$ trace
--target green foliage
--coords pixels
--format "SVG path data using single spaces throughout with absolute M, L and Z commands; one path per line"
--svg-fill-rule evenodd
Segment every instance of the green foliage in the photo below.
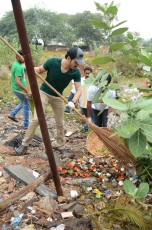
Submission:
M 82 13 L 78 13 L 74 15 L 69 16 L 69 23 L 74 30 L 74 32 L 76 35 L 77 39 L 83 38 L 82 39 L 86 45 L 90 47 L 94 42 L 98 42 L 101 41 L 102 37 L 103 37 L 101 33 L 102 32 L 102 28 L 100 26 L 97 28 L 94 27 L 91 22 L 92 20 L 99 21 L 100 17 L 101 19 L 101 14 L 93 14 L 89 12 L 91 11 L 85 11 Z
M 113 113 L 109 114 L 108 119 L 108 128 L 114 130 L 114 135 L 118 135 L 125 140 L 126 145 L 129 149 L 135 158 L 139 160 L 147 151 L 151 151 L 148 147 L 152 142 L 152 134 L 151 111 L 152 100 L 142 96 L 144 94 L 138 90 L 135 85 L 130 85 L 128 89 L 120 91 L 117 95 L 117 100 L 108 98 L 108 90 L 110 88 L 103 85 L 100 87 L 100 83 L 98 82 L 97 86 L 99 89 L 98 93 L 93 97 L 94 102 L 103 102 L 107 105 L 113 108 Z M 140 70 L 144 64 L 144 68 L 149 68 L 147 74 L 152 75 L 152 55 L 141 49 L 139 34 L 135 32 L 135 34 L 128 32 L 125 40 L 126 41 L 116 42 L 114 38 L 117 35 L 122 34 L 128 31 L 127 27 L 120 27 L 125 21 L 119 23 L 115 25 L 114 20 L 117 15 L 118 10 L 114 10 L 116 6 L 115 6 L 113 1 L 110 5 L 106 4 L 102 5 L 95 3 L 99 11 L 101 11 L 102 17 L 100 21 L 92 21 L 91 23 L 98 28 L 102 28 L 107 41 L 107 46 L 109 49 L 108 55 L 104 56 L 95 58 L 92 63 L 97 65 L 110 63 L 113 67 L 111 71 L 107 70 L 112 76 L 117 77 L 119 76 L 118 71 L 122 72 L 122 68 L 116 69 L 121 64 L 124 68 L 124 62 L 126 66 L 122 74 L 127 74 L 127 76 L 129 72 L 130 77 L 134 76 L 137 72 L 141 76 L 143 76 Z M 142 179 L 147 179 L 149 172 L 150 171 L 146 172 L 147 167 L 149 171 L 149 164 L 147 161 L 144 168 L 139 176 L 143 175 Z M 141 192 L 139 188 L 138 193 L 136 190 L 136 197 L 141 198 Z M 110 14 L 106 13 L 110 11 Z
M 105 205 L 104 206 L 102 201 L 98 202 L 98 207 L 95 202 L 92 206 L 92 207 L 88 206 L 87 209 L 86 216 L 90 216 L 91 219 L 97 229 L 105 230 L 106 229 L 113 229 L 113 225 L 116 224 L 121 225 L 121 229 L 126 229 L 125 226 L 127 226 L 127 229 L 140 229 L 144 230 L 148 229 L 148 227 L 146 223 L 147 222 L 143 215 L 143 211 L 138 203 L 134 202 L 134 204 L 132 204 L 131 200 L 128 198 L 127 200 L 125 197 L 121 196 L 120 197 L 116 199 L 112 199 Z M 142 193 L 140 188 L 137 193 L 143 194 L 143 191 Z
M 146 153 L 141 156 L 142 157 L 137 158 L 136 165 L 136 173 L 139 178 L 141 178 L 141 179 L 144 183 L 145 181 L 148 182 L 152 181 L 152 155 L 151 146 L 149 146 L 150 151 L 147 150 Z
M 129 180 L 125 180 L 124 183 L 124 185 L 123 186 L 126 193 L 133 197 L 133 198 L 138 200 L 143 198 L 148 194 L 149 190 L 149 185 L 146 183 L 141 183 L 139 186 L 139 188 L 136 188 L 134 184 L 130 181 Z
M 67 46 L 71 46 L 73 42 L 82 39 L 86 45 L 90 46 L 93 42 L 97 42 L 101 40 L 102 36 L 99 29 L 95 28 L 94 26 L 90 24 L 90 20 L 98 20 L 101 16 L 99 13 L 93 14 L 88 11 L 84 11 L 83 13 L 78 13 L 75 15 L 62 14 L 58 14 L 49 10 L 39 8 L 36 6 L 27 10 L 23 11 L 26 28 L 28 36 L 30 43 L 38 44 L 38 42 L 43 41 L 44 46 L 48 45 L 52 41 L 57 43 L 60 42 Z M 0 29 L 2 37 L 8 37 L 10 43 L 14 38 L 18 43 L 19 40 L 13 12 L 12 11 L 6 13 L 0 20 Z
M 0 65 L 3 66 L 1 65 L 6 65 L 6 63 L 9 68 L 10 69 L 13 62 L 16 61 L 16 56 L 13 51 L 9 49 L 11 48 L 8 48 L 0 39 Z M 43 56 L 44 52 L 43 46 L 37 46 L 34 44 L 30 44 L 30 48 L 33 60 L 35 66 L 40 64 L 40 57 Z M 22 49 L 21 48 L 18 42 L 15 39 L 9 44 L 16 50 Z M 5 40 L 8 40 L 6 37 Z

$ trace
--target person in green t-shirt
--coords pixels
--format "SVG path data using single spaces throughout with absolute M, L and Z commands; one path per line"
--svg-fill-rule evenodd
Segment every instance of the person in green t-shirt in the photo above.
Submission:
M 61 94 L 62 94 L 64 90 L 68 85 L 73 78 L 76 92 L 72 100 L 68 102 L 68 106 L 71 108 L 77 107 L 77 102 L 81 94 L 81 90 L 78 89 L 81 85 L 81 75 L 79 70 L 77 67 L 80 65 L 84 65 L 85 63 L 83 59 L 83 54 L 82 50 L 78 47 L 71 47 L 67 52 L 64 58 L 50 58 L 41 66 L 35 67 L 35 71 L 40 74 L 46 72 L 47 72 L 46 81 L 51 85 Z M 50 105 L 53 110 L 56 123 L 57 133 L 57 143 L 59 152 L 65 156 L 68 156 L 68 152 L 65 148 L 64 122 L 64 103 L 62 99 L 52 90 L 43 82 L 40 88 L 40 95 L 44 112 L 47 106 Z M 31 122 L 29 127 L 26 132 L 25 136 L 22 142 L 22 145 L 15 149 L 17 156 L 25 153 L 33 137 L 35 130 L 38 125 L 38 119 L 35 111 L 34 116 Z
M 10 113 L 8 116 L 8 118 L 15 122 L 18 122 L 18 119 L 15 117 L 18 112 L 22 109 L 23 109 L 23 125 L 24 129 L 27 129 L 29 125 L 30 104 L 29 101 L 28 97 L 29 97 L 33 96 L 30 90 L 26 88 L 26 81 L 23 64 L 24 62 L 24 58 L 21 59 L 17 54 L 16 57 L 17 61 L 14 62 L 12 66 L 11 73 L 11 85 L 13 93 L 19 98 L 20 102 Z M 23 55 L 22 50 L 18 50 L 18 52 L 23 58 Z

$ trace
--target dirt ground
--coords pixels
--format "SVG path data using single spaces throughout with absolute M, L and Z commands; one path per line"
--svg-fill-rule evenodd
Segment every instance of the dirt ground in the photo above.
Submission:
M 55 153 L 56 154 L 60 164 L 58 169 L 63 196 L 57 199 L 57 209 L 48 210 L 45 202 L 45 206 L 40 206 L 42 196 L 36 192 L 29 192 L 30 195 L 24 199 L 19 199 L 0 213 L 0 230 L 13 229 L 9 227 L 13 219 L 17 217 L 23 212 L 24 214 L 22 221 L 19 225 L 18 229 L 30 229 L 28 230 L 50 229 L 59 225 L 60 224 L 65 224 L 66 228 L 62 228 L 60 229 L 82 230 L 93 229 L 92 225 L 88 219 L 83 219 L 80 213 L 84 213 L 87 205 L 92 202 L 98 203 L 99 198 L 103 197 L 103 201 L 107 200 L 112 196 L 116 197 L 123 193 L 122 185 L 124 179 L 131 177 L 132 181 L 137 180 L 135 176 L 135 171 L 132 167 L 126 171 L 122 165 L 120 166 L 118 161 L 109 153 L 100 152 L 99 156 L 92 156 L 87 149 L 86 142 L 87 137 L 91 130 L 86 133 L 81 132 L 82 127 L 81 122 L 75 113 L 73 111 L 70 115 L 65 114 L 65 137 L 67 132 L 73 132 L 70 136 L 66 137 L 66 148 L 70 154 L 68 158 L 63 157 L 55 148 L 56 144 L 55 142 L 56 132 L 55 122 L 53 116 L 49 114 L 46 115 L 46 120 L 51 142 Z M 22 125 L 22 114 L 17 115 L 19 122 L 17 123 L 8 119 L 8 114 L 15 105 L 9 103 L 5 108 L 1 108 L 0 113 L 0 203 L 8 199 L 26 186 L 3 169 L 6 167 L 16 165 L 22 166 L 26 169 L 37 172 L 40 175 L 50 171 L 49 163 L 45 151 L 44 145 L 42 141 L 34 139 L 28 149 L 27 154 L 20 156 L 16 156 L 15 153 L 14 148 L 8 145 L 12 139 L 19 135 L 24 136 L 25 132 Z M 53 180 L 50 179 L 45 182 L 45 184 L 49 190 L 56 194 L 56 189 Z M 69 217 L 65 219 L 61 217 L 61 213 L 72 209 L 72 219 Z M 74 209 L 66 208 L 64 209 L 62 205 L 68 204 L 71 207 L 75 201 Z M 42 137 L 39 127 L 36 131 L 36 136 Z M 74 191 L 77 195 L 73 198 L 70 191 Z M 14 142 L 17 146 L 20 143 Z M 77 209 L 75 204 L 80 206 Z M 143 81 L 142 83 L 139 85 L 143 86 Z M 123 84 L 123 88 L 127 85 Z
M 3 167 L 7 167 L 13 165 L 20 165 L 28 169 L 36 171 L 39 175 L 43 175 L 45 172 L 49 172 L 50 168 L 46 154 L 43 142 L 37 140 L 33 140 L 28 150 L 26 155 L 18 156 L 15 155 L 14 148 L 9 146 L 10 140 L 14 140 L 18 135 L 24 135 L 25 132 L 22 126 L 22 113 L 18 114 L 19 122 L 14 122 L 8 119 L 8 115 L 11 110 L 15 105 L 9 105 L 5 108 L 1 109 L 0 116 L 0 170 L 1 174 L 0 181 L 0 201 L 4 201 L 12 195 L 19 191 L 19 190 L 25 186 L 22 183 L 11 176 L 5 171 Z M 74 134 L 66 138 L 66 148 L 69 152 L 70 158 L 65 158 L 61 156 L 57 150 L 52 149 L 57 155 L 62 168 L 65 168 L 68 162 L 74 161 L 82 157 L 83 155 L 88 154 L 86 147 L 86 138 L 87 134 L 80 133 L 81 127 L 81 122 L 77 120 L 76 116 L 73 112 L 70 114 L 65 116 L 65 134 L 70 131 Z M 24 202 L 20 200 L 14 204 L 13 208 L 16 212 L 9 209 L 1 212 L 0 225 L 5 223 L 8 227 L 11 221 L 11 217 L 16 217 L 20 212 L 21 207 L 19 206 L 24 206 Z M 71 184 L 65 183 L 65 179 L 62 180 L 62 175 L 60 176 L 64 199 L 71 201 L 70 191 L 73 190 L 80 194 L 80 186 L 75 184 Z M 56 132 L 54 119 L 49 113 L 46 117 L 47 125 L 52 145 L 54 148 L 56 145 L 55 140 Z M 45 183 L 48 188 L 56 194 L 56 190 L 52 178 Z M 36 135 L 41 137 L 41 133 L 39 127 L 36 131 Z M 9 186 L 13 180 L 13 188 L 11 192 L 9 192 Z M 47 215 L 41 212 L 40 216 L 46 220 Z M 40 199 L 40 195 L 36 194 L 37 199 L 38 200 Z M 18 146 L 19 143 L 12 142 Z M 31 229 L 41 229 L 37 227 Z M 68 119 L 70 115 L 72 118 Z

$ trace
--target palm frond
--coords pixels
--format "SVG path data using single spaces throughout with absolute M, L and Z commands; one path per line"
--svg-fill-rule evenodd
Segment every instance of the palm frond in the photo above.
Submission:
M 113 219 L 121 220 L 123 222 L 127 222 L 137 226 L 141 229 L 146 230 L 146 225 L 145 221 L 143 217 L 143 213 L 140 211 L 141 207 L 139 204 L 134 203 L 134 205 L 130 204 L 129 203 L 127 199 L 126 200 L 122 200 L 122 197 L 119 197 L 115 202 L 113 208 L 107 209 L 108 213 L 112 215 L 113 217 Z

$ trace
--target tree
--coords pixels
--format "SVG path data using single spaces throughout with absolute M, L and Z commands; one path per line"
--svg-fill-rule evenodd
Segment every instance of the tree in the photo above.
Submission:
M 97 41 L 95 42 L 101 41 L 102 36 L 103 37 L 100 29 L 96 28 L 92 25 L 90 23 L 91 20 L 96 20 L 100 18 L 101 18 L 101 14 L 93 14 L 89 12 L 91 11 L 85 11 L 82 13 L 78 13 L 74 15 L 71 15 L 69 19 L 70 19 L 70 23 L 73 28 L 75 29 L 75 33 L 78 39 L 82 38 L 85 44 L 89 46 L 91 45 L 93 41 Z
M 1 36 L 4 37 L 8 37 L 10 42 L 12 40 L 14 39 L 17 39 L 18 41 L 18 37 L 16 25 L 14 15 L 12 11 L 10 11 L 6 13 L 0 21 L 0 26 Z

